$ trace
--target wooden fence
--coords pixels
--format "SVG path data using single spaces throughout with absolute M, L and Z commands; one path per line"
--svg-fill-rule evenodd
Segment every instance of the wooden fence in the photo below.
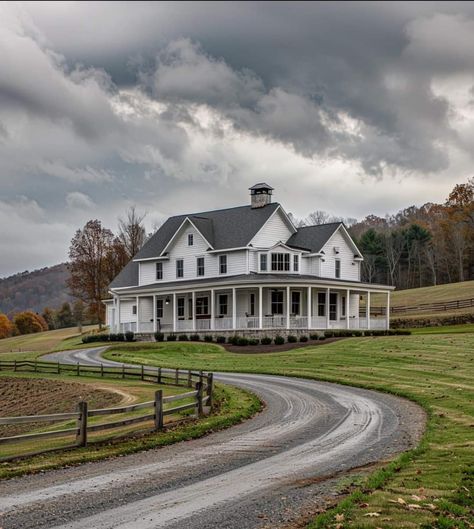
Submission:
M 422 312 L 443 312 L 447 311 L 474 307 L 474 298 L 469 298 L 469 299 L 445 301 L 439 302 L 416 304 L 418 305 L 392 306 L 390 309 L 390 314 L 392 315 L 410 314 Z M 386 307 L 371 307 L 371 315 L 386 315 Z M 364 309 L 361 309 L 361 314 L 365 314 Z
M 126 406 L 98 409 L 89 409 L 86 401 L 79 402 L 75 412 L 13 417 L 0 417 L 0 425 L 15 425 L 29 423 L 59 423 L 74 420 L 77 424 L 73 427 L 4 437 L 0 437 L 0 445 L 70 436 L 75 436 L 75 442 L 60 448 L 69 448 L 87 445 L 89 433 L 121 428 L 131 425 L 153 421 L 155 431 L 164 429 L 164 417 L 193 409 L 198 417 L 203 417 L 205 406 L 210 410 L 212 406 L 213 388 L 213 374 L 188 370 L 153 368 L 141 365 L 137 367 L 92 365 L 70 364 L 35 361 L 0 361 L 0 371 L 27 372 L 53 374 L 65 374 L 77 376 L 98 376 L 110 378 L 132 378 L 155 383 L 192 388 L 192 390 L 184 393 L 163 397 L 163 390 L 159 389 L 155 393 L 154 400 Z M 132 413 L 140 410 L 150 410 L 148 413 L 115 421 L 90 424 L 88 419 L 92 417 Z M 35 455 L 56 449 L 47 448 L 26 454 L 14 455 L 0 458 L 0 462 L 20 457 Z M 165 404 L 172 403 L 191 399 L 193 401 L 165 408 Z

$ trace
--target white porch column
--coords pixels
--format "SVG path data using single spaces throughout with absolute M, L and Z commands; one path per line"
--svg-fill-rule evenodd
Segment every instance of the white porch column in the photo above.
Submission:
M 215 329 L 215 293 L 214 289 L 211 289 L 211 294 L 210 313 L 211 318 L 210 325 L 210 329 L 213 330 Z
M 286 288 L 286 328 L 289 329 L 290 329 L 290 288 L 288 285 Z
M 139 330 L 139 322 L 140 318 L 139 313 L 139 298 L 140 297 L 136 296 L 136 331 L 138 334 Z
M 259 329 L 263 329 L 263 287 L 259 286 L 259 295 L 258 293 L 259 299 Z
M 312 302 L 312 290 L 310 286 L 307 289 L 307 328 L 310 329 L 312 328 L 312 320 L 311 316 Z
M 192 330 L 195 331 L 196 331 L 196 294 L 194 290 L 192 293 Z
M 371 303 L 370 295 L 371 297 L 370 291 L 367 291 L 367 304 L 366 309 L 367 325 L 367 329 L 370 330 L 370 301 Z
M 153 295 L 153 332 L 156 333 L 157 331 L 157 302 L 156 295 Z
M 326 329 L 329 329 L 330 327 L 330 323 L 329 304 L 330 290 L 328 287 L 326 290 Z
M 120 301 L 120 299 L 118 296 L 117 298 L 117 312 L 116 317 L 117 319 L 115 332 L 120 332 L 121 320 Z
M 345 299 L 346 307 L 345 311 L 346 313 L 346 328 L 349 329 L 350 327 L 350 316 L 349 312 L 350 308 L 350 291 L 348 288 L 346 291 L 346 301 Z
M 173 298 L 172 302 L 173 304 L 172 308 L 173 316 L 173 330 L 174 334 L 176 332 L 177 322 L 177 316 L 176 297 L 176 293 L 173 293 Z
M 387 298 L 386 317 L 386 329 L 389 330 L 390 326 L 390 291 L 387 291 Z
M 234 286 L 232 289 L 232 329 L 235 330 L 236 328 L 236 313 L 237 309 L 236 294 L 236 289 Z

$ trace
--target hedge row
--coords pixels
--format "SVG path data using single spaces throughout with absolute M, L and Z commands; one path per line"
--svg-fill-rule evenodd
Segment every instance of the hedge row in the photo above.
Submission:
M 89 334 L 82 337 L 82 343 L 107 342 L 125 342 L 123 341 L 131 342 L 135 341 L 134 332 L 127 332 L 125 333 L 121 333 L 99 334 Z

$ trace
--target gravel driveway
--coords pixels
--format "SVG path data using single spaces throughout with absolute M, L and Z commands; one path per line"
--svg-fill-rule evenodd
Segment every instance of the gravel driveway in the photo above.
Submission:
M 214 528 L 248 529 L 274 527 L 294 521 L 306 512 L 316 510 L 338 495 L 337 477 L 351 469 L 385 459 L 416 444 L 422 432 L 425 421 L 424 412 L 414 403 L 385 394 L 333 384 L 286 377 L 227 373 L 217 375 L 218 380 L 253 391 L 266 402 L 266 410 L 244 423 L 199 439 L 127 456 L 0 482 L 0 509 L 3 513 L 1 526 L 5 529 L 60 527 L 66 529 L 150 529 L 159 527 L 195 529 Z M 97 363 L 104 348 L 49 354 L 51 360 Z

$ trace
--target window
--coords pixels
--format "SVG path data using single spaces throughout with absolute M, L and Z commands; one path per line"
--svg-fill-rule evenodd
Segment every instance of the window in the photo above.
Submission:
M 330 293 L 329 300 L 329 317 L 331 321 L 337 320 L 337 294 L 335 293 Z
M 180 318 L 184 318 L 185 314 L 185 298 L 179 297 L 181 298 L 177 298 L 177 316 Z
M 209 311 L 208 302 L 208 297 L 200 297 L 196 298 L 196 316 L 203 315 L 208 315 Z
M 341 274 L 341 263 L 340 259 L 336 259 L 335 262 L 335 276 L 336 278 L 340 278 Z
M 164 308 L 163 303 L 163 299 L 157 299 L 156 311 L 156 315 L 157 319 L 163 318 Z
M 158 280 L 162 280 L 163 278 L 163 263 L 161 262 L 157 262 L 156 265 L 156 279 Z
M 188 234 L 188 246 L 193 246 L 193 234 Z
M 271 271 L 290 271 L 290 254 L 286 253 L 271 253 Z
M 346 316 L 346 298 L 347 297 L 343 296 L 341 298 L 341 316 L 344 317 Z
M 137 305 L 133 305 L 132 308 L 132 314 L 135 315 L 137 314 Z
M 204 276 L 205 274 L 204 261 L 204 257 L 198 257 L 197 260 L 197 276 Z
M 294 255 L 293 258 L 293 270 L 294 272 L 298 272 L 299 270 L 299 257 L 298 255 Z
M 249 297 L 249 310 L 250 316 L 254 316 L 255 314 L 255 294 L 253 293 L 251 293 Z
M 219 273 L 222 274 L 227 274 L 227 255 L 223 255 L 219 256 Z
M 228 295 L 226 294 L 221 294 L 223 295 L 219 295 L 219 315 L 224 316 L 228 314 Z
M 193 318 L 193 302 L 192 298 L 189 298 L 188 301 L 188 318 L 191 319 Z
M 273 315 L 282 315 L 283 313 L 283 291 L 272 291 L 271 296 L 271 311 Z
M 267 271 L 267 255 L 265 254 L 260 254 L 260 271 Z
M 300 307 L 301 293 L 298 291 L 293 291 L 291 294 L 291 314 L 298 315 L 300 314 Z
M 325 308 L 326 306 L 326 294 L 323 292 L 319 292 L 318 295 L 318 316 L 323 318 L 326 314 Z
M 184 276 L 184 263 L 183 259 L 180 259 L 176 260 L 176 277 L 179 278 L 183 278 Z

